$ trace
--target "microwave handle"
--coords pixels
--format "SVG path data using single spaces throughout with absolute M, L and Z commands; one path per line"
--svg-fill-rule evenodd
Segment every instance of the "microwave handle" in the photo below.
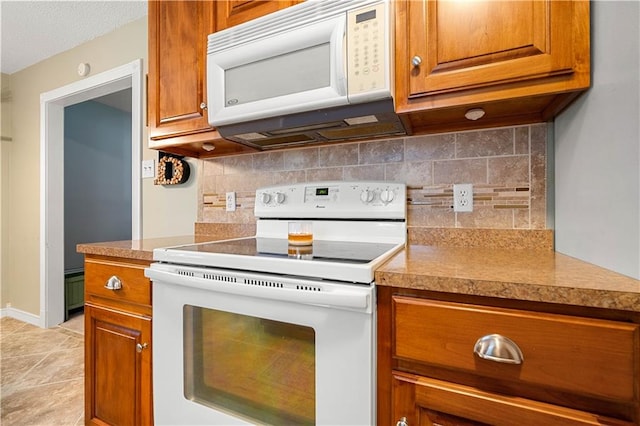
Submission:
M 330 42 L 331 54 L 335 68 L 333 74 L 337 80 L 334 83 L 334 87 L 340 96 L 347 96 L 347 62 L 346 53 L 347 49 L 346 18 L 347 20 L 346 14 L 337 19 L 336 26 L 332 33 Z

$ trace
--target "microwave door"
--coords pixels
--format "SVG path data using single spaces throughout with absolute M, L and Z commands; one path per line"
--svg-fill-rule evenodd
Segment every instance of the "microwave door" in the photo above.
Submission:
M 209 122 L 213 127 L 306 111 L 348 104 L 345 68 L 345 15 L 339 15 L 301 28 L 248 42 L 219 52 L 209 53 L 207 57 L 207 79 L 209 106 Z M 209 36 L 210 47 L 216 34 Z

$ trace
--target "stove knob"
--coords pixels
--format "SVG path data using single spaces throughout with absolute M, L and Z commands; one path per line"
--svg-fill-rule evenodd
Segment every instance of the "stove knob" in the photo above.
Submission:
M 393 191 L 388 189 L 381 191 L 380 197 L 381 201 L 385 204 L 387 204 L 391 203 L 394 199 L 395 195 Z
M 278 192 L 275 195 L 275 200 L 276 204 L 283 204 L 286 198 L 284 193 Z
M 363 190 L 360 196 L 361 201 L 365 204 L 367 204 L 373 201 L 375 195 L 373 191 L 366 189 L 364 190 Z
M 260 200 L 263 205 L 267 205 L 270 201 L 271 199 L 271 195 L 265 192 L 260 195 Z

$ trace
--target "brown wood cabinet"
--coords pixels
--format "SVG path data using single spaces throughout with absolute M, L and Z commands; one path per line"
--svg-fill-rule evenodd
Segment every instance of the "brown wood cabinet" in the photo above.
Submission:
M 254 150 L 243 145 L 223 140 L 217 131 L 208 124 L 207 111 L 206 66 L 207 36 L 215 31 L 215 11 L 218 1 L 161 1 L 151 0 L 148 5 L 149 37 L 149 63 L 147 89 L 148 101 L 147 107 L 149 147 L 176 154 L 194 157 L 205 157 L 240 153 Z M 216 149 L 208 151 L 202 148 L 204 143 L 211 143 Z
M 220 31 L 229 27 L 240 24 L 301 2 L 301 0 L 228 0 L 224 1 L 216 1 L 216 31 Z
M 640 328 L 636 317 L 630 316 L 627 321 L 593 317 L 592 311 L 587 315 L 567 315 L 536 310 L 494 306 L 480 298 L 475 298 L 472 303 L 432 299 L 433 295 L 412 290 L 378 287 L 378 424 L 394 424 L 403 420 L 407 425 L 541 425 L 584 425 L 588 424 L 627 425 L 637 424 L 640 419 Z M 482 337 L 491 343 L 483 348 L 478 343 Z
M 541 121 L 547 120 L 559 112 L 590 84 L 590 55 L 589 2 L 584 0 L 562 1 L 545 0 L 456 2 L 433 0 L 401 0 L 396 3 L 396 100 L 398 113 L 408 113 L 406 117 L 415 131 L 439 131 Z M 471 108 L 481 108 L 486 115 L 476 121 L 465 118 L 465 113 Z
M 152 352 L 151 283 L 144 275 L 144 269 L 150 262 L 86 255 L 85 264 L 85 423 L 96 425 L 153 425 L 152 369 Z M 113 289 L 105 288 L 110 279 Z M 119 284 L 111 277 L 117 277 Z

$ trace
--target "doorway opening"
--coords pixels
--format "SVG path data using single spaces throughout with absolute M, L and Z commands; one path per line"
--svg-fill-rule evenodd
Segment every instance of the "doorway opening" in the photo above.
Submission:
M 141 239 L 141 188 L 140 169 L 142 130 L 142 60 L 137 60 L 130 63 L 54 90 L 41 95 L 40 189 L 40 327 L 54 327 L 64 321 L 65 312 L 64 263 L 65 242 L 64 219 L 64 109 L 70 106 L 125 90 L 131 88 L 131 239 Z

